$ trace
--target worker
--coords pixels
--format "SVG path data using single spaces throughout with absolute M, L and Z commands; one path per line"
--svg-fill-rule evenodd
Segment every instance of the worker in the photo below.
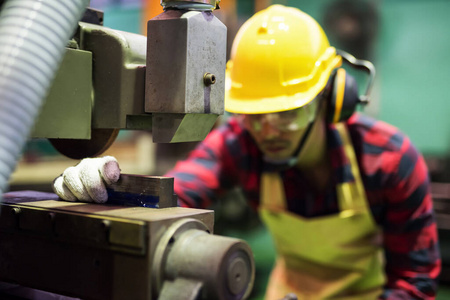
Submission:
M 252 16 L 237 33 L 227 67 L 225 110 L 233 114 L 224 124 L 211 132 L 189 155 L 187 159 L 179 162 L 166 176 L 174 176 L 174 188 L 181 206 L 204 208 L 234 186 L 241 187 L 250 205 L 256 209 L 273 237 L 277 252 L 277 258 L 266 292 L 266 299 L 280 299 L 292 292 L 300 299 L 435 299 L 440 268 L 440 257 L 427 167 L 422 156 L 407 137 L 393 126 L 348 109 L 358 103 L 353 81 L 342 67 L 342 56 L 332 47 L 320 25 L 308 15 L 296 8 L 274 5 Z M 54 191 L 63 199 L 103 202 L 107 199 L 103 181 L 117 180 L 120 168 L 113 156 L 83 160 L 78 166 L 70 168 L 54 182 Z

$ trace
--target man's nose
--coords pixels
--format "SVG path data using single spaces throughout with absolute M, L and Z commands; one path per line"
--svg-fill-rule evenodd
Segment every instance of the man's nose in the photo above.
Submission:
M 269 122 L 265 121 L 262 121 L 261 126 L 261 135 L 268 139 L 272 138 L 277 137 L 281 134 L 281 131 L 275 126 Z

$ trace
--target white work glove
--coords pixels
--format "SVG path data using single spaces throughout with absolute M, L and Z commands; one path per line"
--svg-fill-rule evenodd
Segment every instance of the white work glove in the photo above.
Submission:
M 120 176 L 120 169 L 117 160 L 111 156 L 104 156 L 106 157 L 94 158 L 88 158 L 84 159 L 76 166 L 67 168 L 62 175 L 56 178 L 53 183 L 53 191 L 61 198 L 68 201 L 78 201 L 102 203 L 106 202 L 108 197 L 105 185 L 109 185 L 118 181 Z

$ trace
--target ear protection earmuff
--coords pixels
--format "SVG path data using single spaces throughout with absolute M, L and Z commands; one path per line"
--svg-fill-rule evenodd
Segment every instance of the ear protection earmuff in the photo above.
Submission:
M 332 123 L 336 123 L 347 120 L 355 111 L 358 104 L 366 104 L 370 101 L 369 96 L 371 87 L 372 87 L 375 75 L 375 67 L 371 62 L 357 59 L 345 51 L 337 50 L 337 54 L 341 56 L 345 62 L 346 62 L 352 67 L 368 72 L 369 76 L 366 91 L 363 95 L 359 95 L 357 82 L 354 77 L 347 73 L 344 68 L 337 69 L 332 76 L 331 76 L 326 88 L 326 93 L 329 98 L 327 117 L 328 122 Z

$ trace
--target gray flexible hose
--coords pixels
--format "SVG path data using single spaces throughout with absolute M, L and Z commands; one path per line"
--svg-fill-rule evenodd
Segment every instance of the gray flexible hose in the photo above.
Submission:
M 0 14 L 0 202 L 4 192 L 8 187 L 9 178 L 15 167 L 37 116 L 43 103 L 65 51 L 65 46 L 73 33 L 76 26 L 90 0 L 9 0 L 4 4 Z

